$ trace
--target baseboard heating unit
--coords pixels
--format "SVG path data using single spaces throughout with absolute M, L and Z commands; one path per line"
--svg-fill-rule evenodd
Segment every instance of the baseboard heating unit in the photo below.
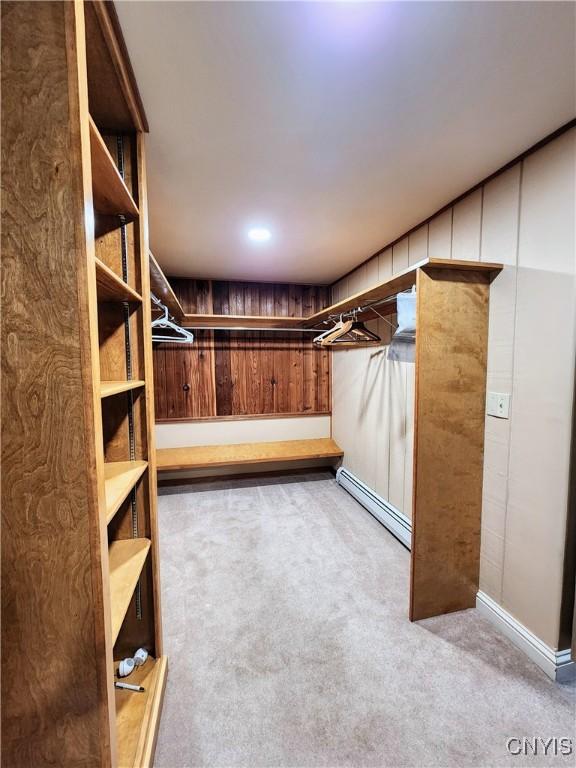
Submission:
M 347 469 L 340 467 L 336 473 L 336 481 L 349 493 L 402 543 L 409 549 L 411 548 L 411 536 L 412 528 L 410 519 L 367 486 Z

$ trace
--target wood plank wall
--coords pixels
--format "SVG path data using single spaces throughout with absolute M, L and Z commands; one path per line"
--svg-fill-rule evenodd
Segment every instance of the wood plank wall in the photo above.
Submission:
M 331 375 L 329 350 L 314 348 L 311 334 L 254 331 L 244 332 L 196 330 L 193 345 L 159 344 L 154 347 L 154 379 L 157 422 L 206 418 L 255 416 L 271 414 L 328 414 L 331 408 Z M 217 281 L 169 278 L 174 291 L 186 313 L 280 316 L 292 317 L 308 315 L 330 304 L 330 288 L 325 286 Z

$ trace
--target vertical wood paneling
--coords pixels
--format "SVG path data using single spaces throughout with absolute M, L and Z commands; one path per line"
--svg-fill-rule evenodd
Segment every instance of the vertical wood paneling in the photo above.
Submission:
M 214 360 L 215 382 L 215 413 L 219 415 L 232 415 L 232 380 L 230 350 L 230 333 L 223 331 L 214 331 Z M 213 281 L 212 289 L 214 314 L 231 314 L 229 300 L 229 286 L 227 282 Z
M 482 187 L 471 193 L 454 206 L 453 213 L 452 246 L 452 258 L 458 260 L 480 260 L 480 252 L 481 221 L 482 207 Z
M 452 258 L 452 227 L 453 209 L 450 208 L 431 219 L 428 226 L 428 254 L 430 258 L 439 258 L 448 259 Z
M 408 258 L 409 266 L 423 260 L 428 257 L 428 224 L 426 224 L 413 232 L 409 235 L 408 254 Z
M 408 239 L 407 237 L 402 240 L 393 246 L 392 251 L 392 273 L 396 274 L 404 270 L 409 266 L 408 257 Z
M 498 392 L 512 392 L 516 302 L 517 256 L 521 163 L 508 170 L 484 186 L 482 226 L 482 261 L 498 260 L 507 266 L 491 286 L 489 314 L 489 338 L 487 372 L 487 389 Z M 481 543 L 480 588 L 500 603 L 502 596 L 502 587 L 508 482 L 510 420 L 487 417 L 485 432 L 483 496 Z
M 502 596 L 504 608 L 513 608 L 515 616 L 552 647 L 557 647 L 564 631 L 560 623 L 568 491 L 570 478 L 570 452 L 574 390 L 574 351 L 576 344 L 574 322 L 576 299 L 575 270 L 575 201 L 576 131 L 572 130 L 525 160 L 523 166 L 520 213 L 512 402 L 513 411 L 510 426 L 509 490 L 506 523 L 506 542 Z
M 369 287 L 378 283 L 379 281 L 378 273 L 379 271 L 379 256 L 374 256 L 371 260 L 367 262 L 366 267 L 366 287 Z
M 329 412 L 331 407 L 330 390 L 330 351 L 313 348 L 310 334 L 252 331 L 239 332 L 196 330 L 194 345 L 157 345 L 154 351 L 156 388 L 155 395 L 158 420 L 238 415 Z M 177 279 L 170 281 L 186 313 L 205 313 L 296 317 L 310 314 L 330 304 L 330 287 Z
M 387 248 L 378 256 L 378 280 L 381 282 L 392 276 L 392 248 Z

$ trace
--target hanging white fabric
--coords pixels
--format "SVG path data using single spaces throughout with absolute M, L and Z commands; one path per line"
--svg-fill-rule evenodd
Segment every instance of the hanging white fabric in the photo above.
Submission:
M 397 328 L 391 340 L 387 354 L 387 359 L 392 361 L 407 362 L 415 362 L 416 318 L 416 290 L 414 285 L 412 290 L 399 293 L 396 298 L 397 316 Z

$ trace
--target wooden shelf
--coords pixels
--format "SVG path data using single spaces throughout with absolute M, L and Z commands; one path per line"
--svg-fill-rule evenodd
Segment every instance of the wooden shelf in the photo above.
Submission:
M 111 607 L 112 643 L 116 641 L 150 548 L 150 540 L 141 538 L 114 541 L 110 543 L 109 550 L 109 562 Z
M 100 395 L 102 399 L 124 392 L 140 388 L 145 386 L 145 382 L 141 380 L 133 380 L 129 381 L 101 381 L 100 390 Z
M 123 502 L 144 472 L 148 465 L 146 461 L 128 461 L 124 462 L 109 462 L 104 464 L 106 503 L 107 524 L 111 521 Z
M 305 327 L 308 318 L 303 317 L 232 315 L 200 314 L 185 314 L 181 322 L 183 327 L 192 328 L 221 328 L 241 330 L 259 329 L 270 330 L 286 328 L 296 330 Z
M 96 224 L 96 232 L 97 236 L 120 226 L 121 222 L 119 216 L 123 216 L 126 221 L 131 221 L 138 217 L 138 208 L 121 176 L 109 151 L 92 118 L 89 119 L 90 136 L 93 202 Z
M 179 322 L 184 316 L 184 311 L 178 299 L 159 265 L 151 252 L 149 253 L 150 275 L 150 287 L 151 291 L 157 298 L 161 300 L 175 319 Z M 153 303 L 153 308 L 156 308 Z
M 136 693 L 115 688 L 116 718 L 118 754 L 118 767 L 147 768 L 151 767 L 160 718 L 160 714 L 167 676 L 167 660 L 165 656 L 156 660 L 150 656 L 142 667 L 136 668 L 126 681 L 130 683 L 142 685 L 146 690 L 142 693 Z
M 171 470 L 194 469 L 252 464 L 263 464 L 273 462 L 284 462 L 320 459 L 333 460 L 343 456 L 343 452 L 331 438 L 222 445 L 156 449 L 157 469 L 165 471 Z
M 358 315 L 359 319 L 374 319 L 381 315 L 390 314 L 396 311 L 395 302 L 391 300 L 390 304 L 378 307 L 378 314 L 371 310 L 367 305 L 373 302 L 395 296 L 398 292 L 410 289 L 416 283 L 416 275 L 419 269 L 471 270 L 494 276 L 503 268 L 501 264 L 473 261 L 438 259 L 431 258 L 420 261 L 385 281 L 376 284 L 308 317 L 257 316 L 243 315 L 184 314 L 180 321 L 183 327 L 192 328 L 217 328 L 241 331 L 255 329 L 269 330 L 288 329 L 293 330 L 314 328 L 331 316 L 359 307 L 366 307 Z
M 399 292 L 410 289 L 416 283 L 416 274 L 419 269 L 431 268 L 453 270 L 468 270 L 487 273 L 494 277 L 503 268 L 503 264 L 473 261 L 442 259 L 429 258 L 414 264 L 405 270 L 388 279 L 332 305 L 312 315 L 304 320 L 305 327 L 313 327 L 330 316 L 374 302 L 394 296 Z M 364 315 L 360 314 L 358 318 L 367 319 L 377 318 L 376 314 L 367 309 Z M 391 303 L 388 312 L 395 312 L 395 303 Z M 386 313 L 385 309 L 378 307 L 378 311 L 381 315 Z
M 118 302 L 141 303 L 142 297 L 105 264 L 97 258 L 95 259 L 96 269 L 97 292 L 99 301 L 113 301 Z

